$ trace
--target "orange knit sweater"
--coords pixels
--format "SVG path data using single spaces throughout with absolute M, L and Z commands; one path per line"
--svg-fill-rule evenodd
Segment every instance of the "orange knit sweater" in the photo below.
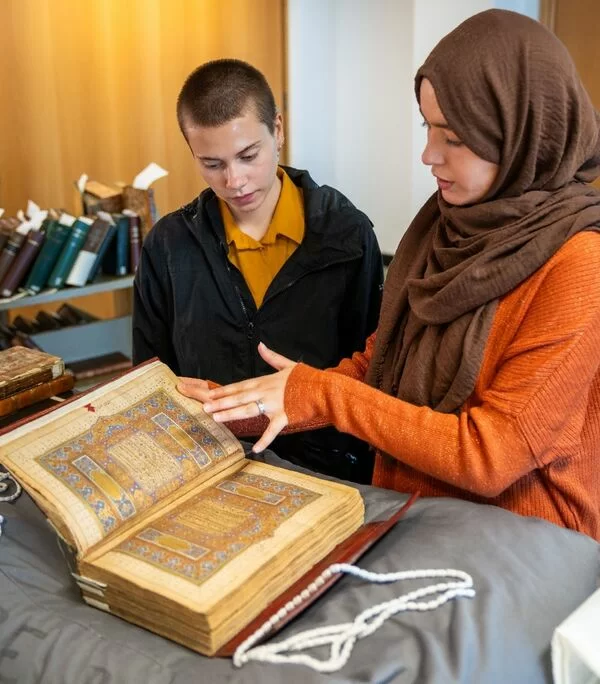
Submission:
M 523 515 L 540 517 L 600 539 L 600 233 L 583 232 L 570 239 L 546 264 L 499 303 L 474 392 L 458 415 L 440 413 L 425 407 L 418 407 L 383 393 L 363 383 L 375 337 L 370 338 L 366 350 L 342 362 L 337 368 L 322 372 L 300 363 L 293 369 L 286 386 L 285 407 L 292 428 L 331 424 L 372 444 L 377 451 L 373 484 L 402 491 L 420 490 L 423 496 L 450 496 L 494 504 Z

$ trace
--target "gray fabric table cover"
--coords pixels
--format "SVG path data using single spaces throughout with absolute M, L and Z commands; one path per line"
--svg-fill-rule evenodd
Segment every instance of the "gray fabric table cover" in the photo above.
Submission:
M 479 684 L 539 684 L 551 682 L 550 643 L 553 629 L 596 588 L 599 571 L 599 545 L 589 538 L 536 519 L 523 518 L 497 508 L 448 499 L 420 499 L 392 531 L 363 557 L 358 565 L 380 573 L 423 568 L 457 568 L 472 574 L 477 592 L 475 599 L 457 599 L 433 612 L 400 614 L 390 619 L 377 633 L 357 643 L 348 663 L 338 673 L 322 675 L 300 665 L 249 664 L 237 670 L 229 659 L 210 659 L 84 604 L 69 574 L 53 533 L 33 501 L 25 494 L 14 504 L 0 503 L 0 512 L 6 520 L 0 543 L 0 683 L 5 684 L 168 684 L 190 684 L 199 682 L 294 683 L 328 682 L 427 683 L 471 682 Z M 347 576 L 274 638 L 281 638 L 307 628 L 352 620 L 361 610 L 404 593 L 430 581 L 373 585 Z M 407 495 L 360 485 L 366 505 L 367 521 L 390 515 L 407 499 Z M 289 468 L 289 464 L 266 451 L 265 461 Z

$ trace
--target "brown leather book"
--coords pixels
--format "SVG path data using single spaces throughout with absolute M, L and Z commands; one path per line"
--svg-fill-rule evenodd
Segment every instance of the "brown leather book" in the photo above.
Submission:
M 32 387 L 56 378 L 64 373 L 64 362 L 60 357 L 24 347 L 18 346 L 0 352 L 0 400 Z
M 57 309 L 56 314 L 63 322 L 64 327 L 92 322 L 98 320 L 97 317 L 82 309 L 76 307 L 69 303 L 64 303 Z
M 141 223 L 139 215 L 131 214 L 133 215 L 128 215 L 129 223 L 130 253 L 130 273 L 135 274 L 140 259 L 141 251 Z
M 39 325 L 37 321 L 26 317 L 22 315 L 17 315 L 12 322 L 12 326 L 17 330 L 23 333 L 28 335 L 35 334 L 40 331 Z
M 0 399 L 0 416 L 4 416 L 48 398 L 68 391 L 74 387 L 74 376 L 67 370 L 63 375 L 35 386 L 3 399 Z
M 62 319 L 52 312 L 48 312 L 41 310 L 36 313 L 35 318 L 39 326 L 40 332 L 55 330 L 64 327 Z
M 132 362 L 130 358 L 119 352 L 115 352 L 79 361 L 69 362 L 67 365 L 69 369 L 74 375 L 76 380 L 82 380 L 106 374 L 119 372 L 131 368 Z
M 45 232 L 41 231 L 30 231 L 25 237 L 24 243 L 12 262 L 0 284 L 0 297 L 6 298 L 12 296 L 24 279 L 29 269 L 40 250 L 45 238 Z
M 132 211 L 140 217 L 140 232 L 142 242 L 158 218 L 153 189 L 140 189 L 129 186 L 123 187 L 123 207 Z
M 109 213 L 117 213 L 123 210 L 123 199 L 121 189 L 114 186 L 107 185 L 99 182 L 90 180 L 86 183 L 84 192 L 82 194 L 83 207 L 85 215 L 97 215 L 98 211 L 105 211 Z
M 12 236 L 16 227 L 19 225 L 19 220 L 14 217 L 8 217 L 4 218 L 0 218 L 0 254 L 8 242 L 8 241 Z
M 26 234 L 14 231 L 10 238 L 0 253 L 0 281 L 1 283 L 5 276 L 25 241 L 27 236 Z

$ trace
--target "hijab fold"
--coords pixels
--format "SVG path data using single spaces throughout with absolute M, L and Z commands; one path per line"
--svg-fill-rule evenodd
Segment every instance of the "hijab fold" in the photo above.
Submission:
M 600 176 L 600 118 L 582 85 L 567 49 L 555 36 L 536 21 L 507 10 L 488 10 L 471 17 L 440 41 L 415 76 L 417 100 L 423 77 L 433 85 L 440 108 L 453 132 L 479 157 L 499 165 L 498 175 L 488 193 L 479 203 L 467 206 L 450 205 L 436 192 L 417 214 L 400 243 L 387 275 L 377 335 L 367 379 L 370 384 L 406 401 L 449 413 L 457 413 L 473 391 L 499 300 L 545 264 L 570 237 L 583 230 L 600 230 L 600 192 L 587 183 Z

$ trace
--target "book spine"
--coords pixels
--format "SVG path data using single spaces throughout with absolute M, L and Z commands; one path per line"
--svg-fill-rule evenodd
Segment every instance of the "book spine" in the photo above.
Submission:
M 116 275 L 123 276 L 128 273 L 129 261 L 129 220 L 126 216 L 119 219 L 117 226 L 117 239 L 116 262 Z
M 130 273 L 135 274 L 140 259 L 141 251 L 141 224 L 139 216 L 129 216 L 129 230 L 130 252 Z
M 105 256 L 116 234 L 116 225 L 109 225 L 109 227 L 103 241 L 100 246 L 98 251 L 97 258 L 88 276 L 87 282 L 92 282 L 95 278 L 99 271 Z
M 122 211 L 123 207 L 123 199 L 122 194 L 103 198 L 96 197 L 87 191 L 82 194 L 82 201 L 85 214 L 89 216 L 96 216 L 101 211 L 109 213 L 118 213 Z
M 123 187 L 123 206 L 127 209 L 131 210 L 140 216 L 140 228 L 142 241 L 149 232 L 152 227 L 157 220 L 158 216 L 153 188 L 144 189 L 140 189 L 129 186 Z
M 73 388 L 74 384 L 74 378 L 70 373 L 66 373 L 61 376 L 53 380 L 46 382 L 24 391 L 4 399 L 0 399 L 0 417 L 8 414 L 42 400 L 67 391 Z
M 39 252 L 45 239 L 45 233 L 41 231 L 30 231 L 26 237 L 26 240 L 7 272 L 0 286 L 0 297 L 11 297 L 21 283 L 28 270 Z
M 32 294 L 36 294 L 44 288 L 52 270 L 71 232 L 72 227 L 61 223 L 57 223 L 49 228 L 47 234 L 46 241 L 42 247 L 25 284 L 25 289 Z
M 123 360 L 104 365 L 100 364 L 97 368 L 79 368 L 68 366 L 70 371 L 72 372 L 76 380 L 82 380 L 127 370 L 132 368 L 132 362 L 127 359 L 123 359 Z
M 83 286 L 87 281 L 90 272 L 97 258 L 97 254 L 87 251 L 81 250 L 77 256 L 69 274 L 66 280 L 66 285 L 79 286 Z
M 86 240 L 73 265 L 65 283 L 76 286 L 83 286 L 87 281 L 91 270 L 94 265 L 97 258 L 99 249 L 109 228 L 109 224 L 98 218 L 91 226 Z
M 37 385 L 51 381 L 56 377 L 51 368 L 46 368 L 38 371 L 35 375 L 35 377 L 31 375 L 26 375 L 11 381 L 0 385 L 0 400 L 3 400 Z
M 123 276 L 128 273 L 129 263 L 129 218 L 125 215 L 120 214 L 116 218 L 116 234 L 114 242 L 110 249 L 107 253 L 103 262 L 103 271 L 109 275 Z
M 14 233 L 9 240 L 0 254 L 0 282 L 1 282 L 15 259 L 26 238 L 26 235 L 21 233 Z
M 48 281 L 48 286 L 52 288 L 61 288 L 63 287 L 75 260 L 84 243 L 90 228 L 92 220 L 81 216 L 73 225 L 72 231 L 58 258 Z
M 8 232 L 0 231 L 0 254 L 6 245 L 10 237 L 10 235 Z

